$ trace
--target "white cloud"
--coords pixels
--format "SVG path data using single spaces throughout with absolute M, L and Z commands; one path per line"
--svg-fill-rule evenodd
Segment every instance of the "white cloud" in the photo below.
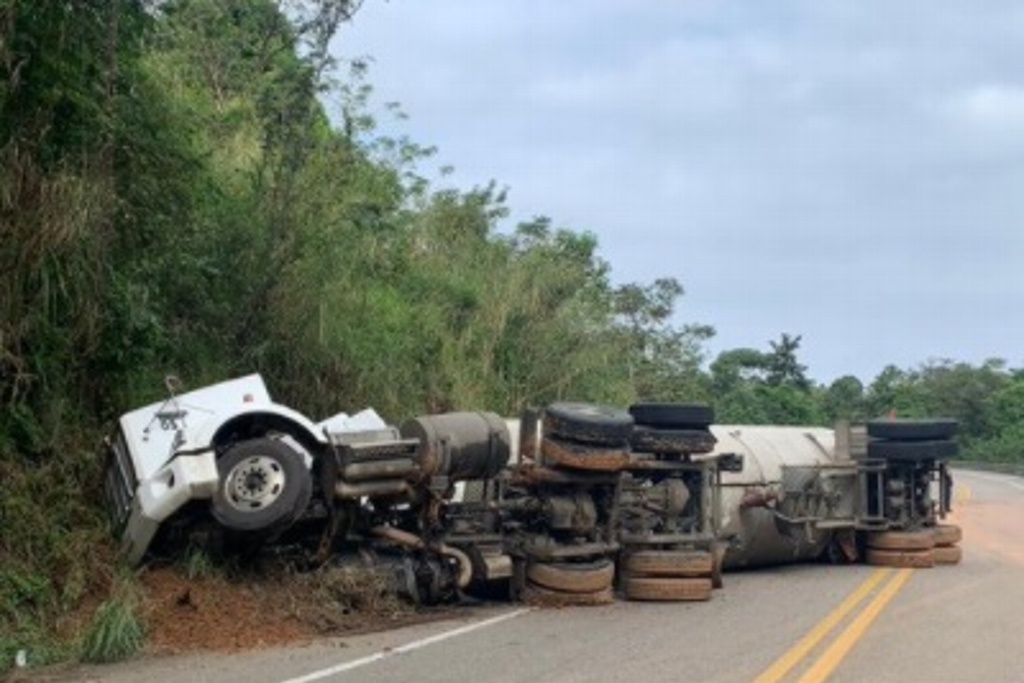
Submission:
M 954 103 L 954 109 L 966 117 L 969 123 L 985 127 L 1008 128 L 1018 131 L 1024 128 L 1024 87 L 1001 84 L 984 84 L 973 88 L 958 98 Z

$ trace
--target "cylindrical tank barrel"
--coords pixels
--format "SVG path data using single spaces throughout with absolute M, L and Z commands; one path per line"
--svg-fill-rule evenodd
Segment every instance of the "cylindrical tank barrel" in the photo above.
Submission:
M 424 476 L 444 475 L 454 482 L 495 477 L 507 465 L 510 454 L 510 433 L 504 419 L 493 413 L 483 412 L 456 412 L 443 414 L 417 417 L 406 421 L 400 428 L 403 438 L 414 438 L 420 441 L 420 458 Z
M 723 472 L 720 496 L 720 534 L 731 540 L 723 562 L 729 568 L 775 564 L 807 560 L 819 557 L 831 539 L 830 532 L 818 531 L 809 537 L 802 533 L 787 535 L 780 530 L 773 512 L 759 503 L 771 500 L 780 492 L 783 466 L 810 466 L 833 463 L 835 459 L 834 433 L 831 429 L 811 427 L 736 426 L 714 425 L 710 428 L 717 439 L 714 454 L 735 453 L 743 456 L 743 469 L 738 472 Z

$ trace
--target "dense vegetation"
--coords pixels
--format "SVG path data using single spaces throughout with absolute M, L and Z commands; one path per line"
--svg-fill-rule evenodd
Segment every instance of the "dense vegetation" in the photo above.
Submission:
M 798 361 L 799 337 L 783 335 L 766 350 L 736 349 L 721 354 L 705 369 L 710 326 L 672 324 L 682 288 L 674 279 L 614 286 L 593 234 L 562 229 L 545 217 L 508 228 L 504 193 L 494 184 L 467 190 L 446 187 L 420 170 L 434 152 L 408 139 L 379 136 L 368 105 L 372 93 L 364 63 L 335 64 L 326 46 L 358 6 L 357 0 L 167 0 L 0 0 L 0 481 L 0 671 L 28 644 L 37 661 L 67 653 L 76 624 L 65 618 L 91 599 L 108 599 L 85 642 L 102 642 L 111 620 L 126 618 L 132 582 L 118 578 L 99 509 L 97 446 L 103 425 L 124 409 L 159 396 L 162 376 L 174 372 L 193 386 L 251 371 L 262 371 L 278 399 L 314 416 L 371 405 L 393 419 L 428 411 L 478 407 L 509 414 L 562 396 L 624 405 L 636 399 L 711 401 L 723 422 L 826 423 L 838 417 L 949 415 L 960 418 L 970 454 L 1016 460 L 1024 454 L 1024 375 L 995 360 L 978 367 L 948 361 L 910 370 L 888 368 L 866 387 L 853 376 L 819 387 Z

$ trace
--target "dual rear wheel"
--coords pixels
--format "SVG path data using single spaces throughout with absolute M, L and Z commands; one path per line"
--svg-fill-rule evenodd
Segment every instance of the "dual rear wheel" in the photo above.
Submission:
M 604 558 L 598 560 L 545 562 L 534 559 L 528 561 L 526 569 L 526 583 L 521 596 L 522 600 L 529 604 L 545 606 L 577 606 L 609 604 L 614 601 L 613 585 L 615 566 L 611 560 Z
M 919 568 L 925 568 L 941 565 L 958 564 L 962 558 L 962 550 L 958 544 L 962 537 L 962 531 L 958 525 L 940 524 L 935 526 L 913 531 L 890 531 L 868 533 L 866 559 L 868 564 L 880 566 Z

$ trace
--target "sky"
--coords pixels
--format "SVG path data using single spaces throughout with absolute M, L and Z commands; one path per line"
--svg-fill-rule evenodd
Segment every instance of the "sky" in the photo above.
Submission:
M 543 214 L 558 227 L 595 233 L 615 284 L 676 277 L 685 288 L 673 322 L 709 324 L 716 330 L 708 355 L 743 346 L 766 350 L 783 333 L 802 336 L 798 356 L 813 380 L 826 383 L 849 373 L 868 383 L 889 363 L 908 370 L 944 358 L 976 364 L 1003 357 L 1013 369 L 1024 367 L 1024 178 L 1024 4 L 1016 0 L 594 0 L 368 0 L 335 40 L 334 53 L 343 58 L 370 56 L 374 109 L 397 100 L 408 120 L 380 116 L 380 130 L 439 148 L 422 170 L 429 176 L 449 164 L 455 171 L 442 182 L 467 190 L 493 181 L 509 190 L 510 225 Z

